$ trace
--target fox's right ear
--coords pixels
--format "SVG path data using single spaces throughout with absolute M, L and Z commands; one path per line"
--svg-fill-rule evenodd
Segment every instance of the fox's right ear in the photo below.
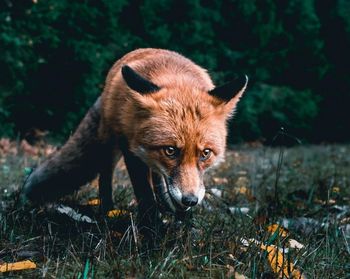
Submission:
M 141 94 L 145 94 L 155 92 L 160 90 L 160 87 L 159 87 L 150 81 L 140 75 L 127 65 L 124 65 L 121 70 L 122 76 L 129 88 Z
M 231 102 L 235 99 L 238 101 L 240 97 L 241 97 L 247 86 L 248 82 L 248 77 L 249 76 L 246 75 L 242 76 L 238 76 L 233 80 L 221 86 L 217 87 L 210 91 L 209 90 L 209 94 L 227 103 Z
M 208 93 L 215 98 L 220 101 L 220 105 L 223 109 L 223 111 L 228 117 L 232 116 L 235 110 L 237 104 L 242 96 L 244 92 L 247 87 L 248 81 L 248 77 L 246 75 L 238 77 L 232 81 L 221 86 L 217 87 L 210 91 Z

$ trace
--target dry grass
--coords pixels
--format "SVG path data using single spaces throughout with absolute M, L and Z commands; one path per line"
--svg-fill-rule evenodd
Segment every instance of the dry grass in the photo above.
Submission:
M 0 277 L 35 278 L 234 278 L 240 274 L 250 278 L 273 278 L 278 277 L 269 263 L 266 251 L 261 248 L 259 243 L 284 247 L 286 261 L 293 264 L 308 278 L 349 278 L 350 274 L 350 146 L 303 146 L 285 149 L 242 146 L 228 152 L 226 162 L 219 168 L 210 172 L 206 177 L 207 193 L 206 201 L 193 211 L 193 218 L 182 223 L 175 221 L 172 216 L 163 216 L 169 230 L 156 246 L 150 248 L 137 230 L 136 206 L 126 171 L 122 163 L 117 167 L 114 194 L 116 208 L 128 211 L 114 218 L 101 218 L 93 206 L 83 205 L 98 194 L 94 183 L 84 188 L 77 194 L 60 202 L 69 206 L 97 222 L 89 223 L 74 220 L 68 216 L 59 213 L 52 204 L 41 208 L 23 208 L 18 201 L 18 191 L 24 178 L 25 171 L 40 159 L 36 156 L 3 154 L 1 158 L 0 177 L 0 263 L 30 259 L 37 263 L 37 269 L 0 273 Z M 289 234 L 287 238 L 268 232 L 267 226 L 276 223 L 288 226 Z M 288 239 L 294 239 L 305 245 L 303 249 L 288 248 Z M 252 239 L 256 240 L 245 245 L 244 240 Z

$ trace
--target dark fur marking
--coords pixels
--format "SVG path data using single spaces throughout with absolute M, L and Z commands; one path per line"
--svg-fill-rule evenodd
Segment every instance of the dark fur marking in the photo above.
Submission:
M 139 93 L 144 94 L 155 92 L 160 90 L 160 88 L 156 85 L 150 81 L 141 76 L 133 70 L 133 69 L 126 65 L 124 65 L 121 70 L 122 74 L 123 77 L 128 86 L 129 87 L 133 90 Z
M 230 101 L 233 97 L 241 91 L 246 85 L 248 81 L 248 80 L 247 76 L 237 76 L 235 79 L 221 86 L 217 87 L 210 91 L 209 90 L 209 94 L 222 100 L 226 102 Z

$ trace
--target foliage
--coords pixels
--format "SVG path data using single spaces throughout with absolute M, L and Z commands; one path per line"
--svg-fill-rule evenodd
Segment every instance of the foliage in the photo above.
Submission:
M 267 140 L 263 138 L 266 135 L 275 135 L 281 126 L 289 133 L 293 135 L 298 135 L 302 134 L 306 137 L 311 137 L 313 131 L 312 126 L 314 119 L 318 112 L 318 98 L 309 91 L 300 91 L 292 90 L 287 87 L 279 87 L 262 84 L 249 89 L 249 94 L 245 95 L 245 100 L 240 104 L 235 118 L 232 124 L 231 134 L 233 138 L 251 140 L 258 139 Z
M 127 52 L 140 47 L 160 47 L 179 51 L 209 70 L 217 84 L 227 81 L 236 73 L 247 73 L 253 85 L 242 102 L 239 121 L 244 124 L 245 130 L 236 135 L 235 140 L 248 140 L 274 137 L 278 125 L 290 126 L 295 135 L 310 141 L 328 140 L 333 141 L 350 140 L 346 106 L 350 100 L 350 81 L 347 73 L 350 41 L 349 3 L 344 0 L 329 1 L 299 0 L 284 1 L 270 0 L 222 0 L 208 1 L 192 0 L 176 1 L 172 0 L 72 1 L 20 1 L 6 0 L 0 6 L 0 121 L 7 124 L 0 128 L 0 133 L 14 136 L 18 132 L 23 133 L 33 127 L 50 130 L 65 136 L 71 132 L 102 90 L 105 76 L 113 62 Z M 277 99 L 299 105 L 300 112 L 288 104 L 276 104 Z M 270 113 L 276 126 L 267 127 L 265 119 Z M 257 97 L 257 90 L 261 90 L 264 100 Z M 273 112 L 263 112 L 268 106 Z M 265 108 L 259 108 L 261 100 Z M 242 126 L 238 122 L 233 128 Z

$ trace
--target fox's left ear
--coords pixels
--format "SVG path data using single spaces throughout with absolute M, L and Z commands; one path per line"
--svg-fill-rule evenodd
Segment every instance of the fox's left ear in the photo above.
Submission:
M 233 80 L 221 86 L 217 87 L 207 93 L 219 99 L 224 105 L 228 113 L 234 110 L 239 100 L 243 94 L 247 86 L 248 82 L 248 77 L 249 76 L 245 75 L 243 76 L 239 76 L 237 77 Z
M 122 76 L 129 88 L 141 94 L 141 95 L 158 91 L 161 89 L 155 84 L 143 77 L 136 72 L 130 67 L 128 65 L 124 65 L 121 70 Z

